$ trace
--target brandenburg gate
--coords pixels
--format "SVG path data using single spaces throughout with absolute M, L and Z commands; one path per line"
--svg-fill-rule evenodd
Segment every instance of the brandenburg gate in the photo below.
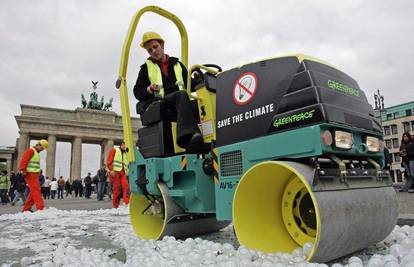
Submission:
M 17 169 L 17 164 L 20 160 L 24 152 L 30 145 L 30 140 L 46 139 L 50 143 L 47 149 L 46 162 L 46 176 L 55 177 L 55 169 L 56 141 L 71 142 L 71 158 L 70 179 L 72 180 L 81 177 L 82 143 L 101 145 L 101 165 L 105 162 L 105 158 L 111 148 L 115 145 L 119 145 L 123 138 L 122 119 L 115 112 L 83 108 L 78 108 L 70 110 L 29 105 L 21 105 L 21 115 L 15 116 L 19 129 L 19 137 L 17 143 L 17 161 L 14 165 Z M 134 133 L 134 142 L 136 144 L 138 127 L 142 127 L 139 118 L 131 118 L 133 132 Z

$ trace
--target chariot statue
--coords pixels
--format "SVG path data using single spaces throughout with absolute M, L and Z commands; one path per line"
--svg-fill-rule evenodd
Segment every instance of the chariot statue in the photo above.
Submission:
M 113 98 L 110 98 L 108 102 L 104 103 L 104 96 L 101 97 L 100 102 L 98 99 L 98 95 L 96 92 L 98 81 L 94 82 L 95 81 L 91 81 L 93 86 L 92 87 L 93 91 L 94 92 L 90 93 L 90 98 L 88 102 L 83 94 L 81 94 L 81 102 L 82 108 L 108 111 L 112 109 L 112 106 Z

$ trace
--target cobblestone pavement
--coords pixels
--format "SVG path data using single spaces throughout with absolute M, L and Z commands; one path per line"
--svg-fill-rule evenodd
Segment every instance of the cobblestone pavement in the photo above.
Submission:
M 399 205 L 399 217 L 398 224 L 401 225 L 414 225 L 414 193 L 400 192 L 396 194 L 398 199 Z
M 413 214 L 414 216 L 414 193 L 400 192 L 396 194 L 399 202 L 399 213 L 402 214 Z
M 91 210 L 104 209 L 108 209 L 112 208 L 112 202 L 109 198 L 105 197 L 103 201 L 97 201 L 96 195 L 92 195 L 90 199 L 86 199 L 83 197 L 74 198 L 70 196 L 68 198 L 60 199 L 49 199 L 45 200 L 45 204 L 46 208 L 50 207 L 54 207 L 61 210 Z M 12 213 L 16 213 L 21 211 L 21 203 L 22 202 L 18 201 L 15 206 L 9 205 L 11 204 L 3 205 L 0 204 L 0 215 L 5 214 Z M 33 209 L 36 207 L 34 205 Z

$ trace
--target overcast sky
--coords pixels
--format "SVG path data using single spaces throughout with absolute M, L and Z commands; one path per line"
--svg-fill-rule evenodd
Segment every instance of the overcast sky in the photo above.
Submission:
M 121 50 L 133 14 L 146 5 L 158 5 L 176 14 L 186 26 L 190 45 L 189 64 L 214 63 L 226 68 L 284 53 L 302 52 L 325 60 L 352 76 L 366 93 L 373 104 L 373 93 L 379 88 L 385 99 L 386 107 L 414 100 L 414 79 L 412 63 L 414 56 L 414 1 L 359 1 L 355 0 L 339 1 L 308 0 L 296 1 L 222 1 L 218 0 L 182 1 L 142 1 L 52 0 L 38 1 L 0 0 L 0 94 L 2 102 L 0 106 L 0 146 L 15 145 L 18 129 L 14 116 L 20 114 L 20 104 L 27 104 L 69 109 L 74 109 L 80 105 L 80 93 L 90 93 L 91 80 L 99 81 L 97 93 L 107 98 L 114 97 L 114 110 L 120 112 L 119 96 L 113 85 L 118 75 Z M 147 57 L 146 52 L 137 46 L 144 31 L 152 30 L 158 32 L 166 39 L 166 53 L 179 56 L 180 52 L 179 34 L 172 23 L 156 15 L 147 13 L 141 19 L 131 51 L 128 73 L 130 103 L 135 103 L 132 92 L 139 67 Z M 98 168 L 100 148 L 87 144 L 84 148 L 82 174 Z M 69 175 L 69 144 L 58 143 L 56 173 L 61 168 L 62 175 Z

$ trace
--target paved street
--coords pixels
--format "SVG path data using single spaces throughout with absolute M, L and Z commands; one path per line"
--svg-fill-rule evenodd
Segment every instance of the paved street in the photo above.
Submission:
M 406 225 L 406 224 L 410 225 L 414 225 L 414 193 L 408 193 L 404 192 L 402 193 L 397 193 L 397 197 L 399 202 L 399 217 L 398 224 L 401 225 Z
M 45 204 L 46 208 L 50 207 L 54 207 L 61 210 L 89 210 L 108 209 L 112 208 L 112 200 L 105 197 L 103 201 L 97 201 L 96 195 L 92 195 L 91 199 L 85 199 L 84 197 L 74 198 L 70 197 L 62 199 L 51 199 L 45 200 Z M 0 205 L 0 215 L 11 213 L 16 213 L 21 211 L 21 207 L 20 202 L 13 206 L 9 205 L 11 204 L 5 205 Z
M 397 195 L 399 202 L 399 210 L 400 214 L 413 214 L 414 216 L 414 193 L 409 193 L 403 192 L 405 193 L 397 193 Z

